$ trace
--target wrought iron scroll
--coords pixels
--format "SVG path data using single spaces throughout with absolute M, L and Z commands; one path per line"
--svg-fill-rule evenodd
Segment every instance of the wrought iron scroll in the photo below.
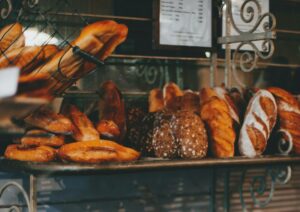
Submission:
M 12 4 L 11 0 L 2 0 L 4 1 L 0 1 L 0 3 L 3 2 L 5 2 L 1 4 L 3 4 L 1 7 L 1 13 L 0 11 L 1 18 L 2 20 L 7 18 L 10 14 L 12 10 Z
M 245 31 L 239 29 L 233 16 L 232 5 L 232 0 L 225 0 L 226 10 L 226 17 L 229 18 L 230 26 L 225 27 L 231 27 L 240 35 L 234 36 L 228 36 L 219 38 L 219 43 L 223 44 L 240 43 L 233 53 L 233 58 L 232 67 L 226 67 L 233 70 L 233 76 L 240 86 L 245 87 L 245 85 L 239 78 L 237 73 L 238 69 L 242 70 L 244 72 L 250 72 L 254 70 L 257 65 L 258 59 L 262 59 L 265 60 L 271 58 L 275 49 L 274 40 L 276 36 L 275 32 L 276 24 L 276 20 L 275 16 L 271 13 L 267 13 L 261 14 L 262 10 L 261 6 L 257 0 L 245 0 L 242 4 L 240 8 L 240 18 L 245 24 L 249 24 L 255 22 L 254 26 L 250 29 Z M 262 53 L 259 49 L 254 42 L 255 41 L 262 40 Z M 240 54 L 240 50 L 246 46 L 250 47 L 251 51 L 245 51 Z M 260 33 L 255 33 L 262 23 L 264 32 Z M 231 58 L 231 54 L 225 56 Z M 230 66 L 231 63 L 226 65 Z
M 254 207 L 258 207 L 263 208 L 267 206 L 271 201 L 274 195 L 275 189 L 275 185 L 278 184 L 285 184 L 289 181 L 291 177 L 292 171 L 290 166 L 278 166 L 280 167 L 275 167 L 267 168 L 264 174 L 263 175 L 255 176 L 250 179 L 250 182 L 249 189 L 252 201 L 253 201 Z M 240 200 L 242 205 L 243 211 L 247 211 L 249 209 L 247 206 L 243 196 L 245 180 L 247 172 L 246 168 L 241 175 L 239 191 L 240 195 Z M 261 200 L 262 197 L 265 197 L 265 199 Z M 268 188 L 268 183 L 270 183 L 270 185 Z
M 0 188 L 0 198 L 2 197 L 5 192 L 9 187 L 13 187 L 17 188 L 22 195 L 25 200 L 26 204 L 27 207 L 29 211 L 32 211 L 31 207 L 30 209 L 30 204 L 29 197 L 27 193 L 24 189 L 19 183 L 12 181 L 7 183 Z M 21 212 L 20 208 L 19 207 L 15 205 L 11 205 L 10 207 L 9 205 L 8 211 L 13 212 Z

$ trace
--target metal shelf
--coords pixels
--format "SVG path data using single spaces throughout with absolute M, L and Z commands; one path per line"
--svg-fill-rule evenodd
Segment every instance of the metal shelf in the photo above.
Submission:
M 272 165 L 288 165 L 300 163 L 300 156 L 264 156 L 260 157 L 252 158 L 241 157 L 237 157 L 226 159 L 222 159 L 210 158 L 194 160 L 172 160 L 152 158 L 146 158 L 130 163 L 115 163 L 93 164 L 86 164 L 68 163 L 56 162 L 42 163 L 28 162 L 9 160 L 2 158 L 0 160 L 0 171 L 5 172 L 20 172 L 37 175 L 57 175 L 80 174 L 99 174 L 104 173 L 127 172 L 131 172 L 155 170 L 180 169 L 191 168 L 215 168 L 219 167 L 223 168 L 227 167 L 242 167 Z

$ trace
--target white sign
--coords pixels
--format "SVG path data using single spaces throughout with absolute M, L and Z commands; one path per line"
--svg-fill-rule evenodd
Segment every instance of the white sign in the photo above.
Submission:
M 160 11 L 159 16 L 160 20 L 159 27 L 159 44 L 164 45 L 184 46 L 205 47 L 212 47 L 212 5 L 211 0 L 160 0 Z
M 11 67 L 11 68 L 0 69 L 0 98 L 9 97 L 15 95 L 15 94 L 17 91 L 18 82 L 19 76 L 19 72 L 20 72 L 19 68 L 15 67 Z
M 248 31 L 253 28 L 256 23 L 259 14 L 257 6 L 252 2 L 247 3 L 244 12 L 245 18 L 249 18 L 251 16 L 250 15 L 247 11 L 247 6 L 250 6 L 255 10 L 254 13 L 255 14 L 253 20 L 249 23 L 245 23 L 241 18 L 240 14 L 242 5 L 246 0 L 232 0 L 232 12 L 234 21 L 236 24 L 237 28 L 241 31 Z M 269 12 L 269 0 L 258 0 L 259 5 L 260 3 L 261 9 L 261 15 L 265 13 Z M 223 11 L 222 24 L 222 35 L 226 37 L 226 15 L 225 11 Z M 257 33 L 264 32 L 263 28 L 263 24 L 266 22 L 267 18 L 261 22 L 261 23 L 257 29 L 254 33 Z M 260 51 L 262 51 L 262 45 L 263 41 L 254 41 L 256 42 L 252 42 L 257 46 Z M 231 26 L 230 30 L 230 34 L 233 35 L 239 35 L 239 33 Z M 236 49 L 239 44 L 240 43 L 234 43 L 230 45 L 232 49 Z M 253 50 L 251 47 L 247 46 L 242 46 L 244 47 L 240 49 L 242 50 Z M 223 48 L 225 48 L 225 45 L 223 45 Z M 226 9 L 225 7 L 224 10 Z

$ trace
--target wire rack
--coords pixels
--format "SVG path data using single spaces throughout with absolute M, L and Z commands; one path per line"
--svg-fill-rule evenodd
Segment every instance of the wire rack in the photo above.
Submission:
M 63 71 L 62 62 L 65 55 L 71 50 L 73 54 L 79 57 L 80 61 L 79 68 L 86 62 L 94 63 L 96 68 L 94 68 L 84 73 L 86 74 L 91 72 L 104 63 L 91 54 L 82 50 L 71 42 L 75 37 L 79 35 L 81 28 L 91 23 L 81 15 L 72 5 L 68 0 L 60 0 L 49 2 L 44 2 L 37 0 L 33 0 L 13 1 L 7 0 L 1 2 L 1 27 L 8 26 L 0 39 L 0 40 L 13 29 L 15 25 L 20 23 L 23 26 L 22 33 L 11 42 L 9 46 L 1 50 L 1 57 L 6 59 L 8 66 L 15 65 L 22 57 L 26 48 L 22 48 L 12 59 L 9 55 L 12 46 L 19 42 L 23 35 L 25 38 L 25 46 L 40 46 L 39 50 L 35 52 L 35 55 L 31 55 L 31 61 L 23 68 L 33 67 L 34 72 L 37 73 L 43 68 L 47 61 L 41 64 L 35 64 L 37 59 L 42 53 L 48 45 L 56 45 L 58 49 L 64 52 L 59 61 L 55 72 L 50 75 L 55 84 L 51 84 L 50 90 L 54 88 L 54 93 L 57 95 L 61 94 L 64 90 L 70 86 L 84 75 L 80 73 L 70 77 Z M 64 19 L 59 16 L 61 10 L 66 11 L 66 7 L 70 17 L 66 18 L 73 20 L 68 22 L 68 24 L 64 23 Z M 67 27 L 68 30 L 63 29 L 61 26 Z M 73 28 L 69 26 L 73 24 Z

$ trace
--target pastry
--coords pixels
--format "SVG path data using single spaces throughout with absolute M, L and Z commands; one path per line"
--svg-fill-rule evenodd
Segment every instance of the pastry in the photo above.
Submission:
M 283 131 L 289 133 L 290 135 L 290 139 L 287 139 L 287 137 L 284 137 L 285 140 L 293 143 L 293 149 L 295 153 L 300 154 L 300 124 L 299 126 L 300 120 L 300 107 L 299 103 L 293 95 L 286 91 L 280 88 L 274 87 L 270 87 L 272 88 L 268 88 L 268 91 L 272 93 L 275 98 L 278 110 L 279 127 L 279 131 Z
M 4 154 L 5 158 L 10 159 L 23 161 L 38 162 L 48 162 L 52 161 L 56 159 L 56 150 L 50 147 L 46 146 L 31 147 L 20 145 L 12 144 L 7 147 L 5 152 Z
M 118 126 L 111 120 L 102 120 L 98 123 L 97 128 L 97 130 L 100 134 L 102 139 L 109 139 L 114 141 L 118 141 L 120 137 L 120 133 L 121 134 Z
M 5 53 L 10 50 L 22 47 L 25 45 L 25 38 L 22 31 L 23 26 L 19 23 L 13 23 L 15 24 L 11 24 L 4 27 L 0 30 L 0 48 L 1 54 Z
M 72 137 L 77 141 L 89 141 L 98 140 L 100 139 L 98 131 L 95 128 L 93 124 L 86 115 L 79 110 L 76 106 L 72 105 L 70 105 L 65 115 L 70 118 L 73 124 L 73 130 Z
M 138 159 L 140 155 L 137 151 L 123 146 L 111 141 L 105 140 L 95 141 L 78 142 L 67 144 L 61 147 L 58 152 L 59 157 L 63 160 L 67 161 L 83 163 L 90 163 L 113 162 L 126 162 L 133 161 Z
M 43 130 L 33 129 L 35 130 L 30 130 L 26 132 L 26 134 L 22 137 L 20 141 L 22 145 L 27 146 L 44 146 L 59 147 L 63 145 L 64 143 L 64 136 L 62 135 L 56 135 L 52 133 Z
M 221 157 L 234 157 L 234 150 L 236 135 L 234 130 L 233 121 L 232 117 L 230 115 L 230 111 L 225 101 L 218 97 L 216 93 L 213 89 L 209 88 L 203 88 L 200 93 L 201 104 L 200 111 L 200 115 L 203 121 L 205 122 L 210 143 L 210 148 L 213 156 L 220 158 Z
M 70 119 L 61 114 L 58 114 L 49 109 L 45 107 L 41 107 L 30 115 L 24 119 L 25 123 L 26 123 L 32 126 L 43 129 L 50 132 L 58 134 L 72 134 L 74 128 L 72 123 Z
M 240 154 L 244 156 L 250 157 L 254 157 L 260 155 L 265 151 L 269 137 L 276 122 L 277 112 L 277 108 L 275 100 L 273 96 L 269 91 L 262 89 L 255 93 L 255 94 L 250 101 L 247 108 L 243 124 L 240 133 L 239 142 L 238 140 Z
M 120 130 L 120 135 L 117 139 L 117 141 L 122 142 L 125 136 L 126 132 L 126 118 L 124 102 L 123 98 L 121 93 L 115 84 L 111 81 L 107 81 L 102 84 L 100 89 L 99 92 L 100 99 L 99 100 L 99 118 L 100 122 L 97 124 L 100 125 L 103 121 L 111 121 L 115 124 L 117 125 L 119 132 Z M 100 129 L 99 125 L 98 127 L 97 125 L 97 129 Z M 100 136 L 103 132 L 99 132 Z M 113 132 L 116 129 L 112 129 Z M 112 125 L 112 127 L 114 127 L 115 128 L 116 127 Z

